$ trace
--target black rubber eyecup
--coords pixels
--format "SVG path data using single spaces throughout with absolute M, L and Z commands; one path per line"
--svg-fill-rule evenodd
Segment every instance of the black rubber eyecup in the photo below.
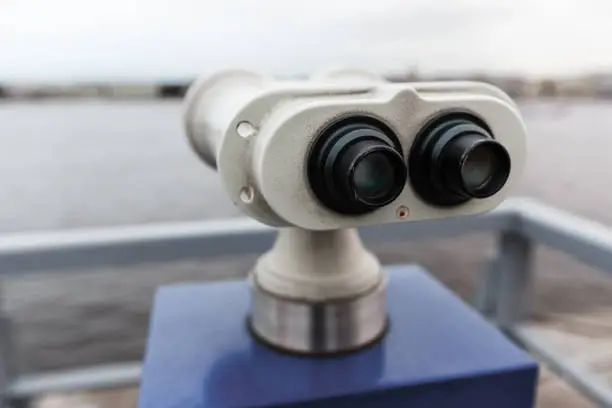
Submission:
M 459 113 L 444 115 L 425 126 L 417 136 L 409 155 L 408 162 L 411 183 L 416 193 L 427 203 L 438 206 L 453 206 L 462 204 L 472 199 L 482 199 L 490 197 L 500 191 L 507 182 L 511 169 L 511 160 L 508 152 L 503 145 L 496 141 L 487 125 L 479 119 L 468 114 Z
M 397 137 L 388 127 L 373 118 L 365 117 L 351 117 L 330 125 L 317 137 L 308 159 L 308 177 L 311 188 L 318 200 L 328 208 L 338 213 L 350 215 L 364 214 L 389 204 L 402 193 L 407 177 L 407 170 Z

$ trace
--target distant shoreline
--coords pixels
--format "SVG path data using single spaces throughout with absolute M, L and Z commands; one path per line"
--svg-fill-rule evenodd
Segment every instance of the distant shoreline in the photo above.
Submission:
M 0 95 L 0 104 L 10 104 L 27 103 L 36 104 L 37 102 L 44 103 L 50 103 L 90 102 L 153 102 L 174 101 L 181 100 L 184 96 L 164 96 L 150 95 L 135 93 L 120 93 L 113 95 L 77 94 L 45 94 L 10 96 L 4 96 Z M 608 96 L 592 95 L 579 95 L 537 96 L 511 96 L 516 102 L 561 102 L 565 101 L 570 102 L 608 103 L 612 102 L 612 95 Z
M 390 82 L 447 81 L 456 80 L 486 82 L 498 87 L 516 99 L 549 98 L 593 99 L 612 100 L 612 74 L 587 75 L 560 79 L 528 79 L 520 77 L 507 76 L 503 77 L 480 74 L 473 74 L 449 76 L 444 77 L 419 75 L 415 73 L 409 72 L 405 74 L 386 76 Z M 134 99 L 176 99 L 184 96 L 192 81 L 168 83 L 128 84 L 98 83 L 53 85 L 0 84 L 0 99 L 20 100 L 69 98 Z

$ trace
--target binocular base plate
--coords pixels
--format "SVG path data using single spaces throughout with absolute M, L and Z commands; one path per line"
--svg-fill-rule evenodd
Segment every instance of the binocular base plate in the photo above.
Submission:
M 343 355 L 320 357 L 308 357 L 285 354 L 259 343 L 253 339 L 247 327 L 251 293 L 247 282 L 230 282 L 172 285 L 161 288 L 157 294 L 152 315 L 139 400 L 139 408 L 299 407 L 308 408 L 332 407 L 491 408 L 530 408 L 534 406 L 538 372 L 536 363 L 475 311 L 417 266 L 388 267 L 388 310 L 390 322 L 387 334 L 377 343 L 363 350 Z

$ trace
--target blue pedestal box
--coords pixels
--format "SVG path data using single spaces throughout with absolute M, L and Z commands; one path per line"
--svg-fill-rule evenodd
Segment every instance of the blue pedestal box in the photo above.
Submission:
M 536 363 L 478 314 L 417 266 L 389 267 L 388 307 L 391 325 L 385 338 L 370 348 L 348 355 L 324 358 L 311 358 L 282 354 L 254 341 L 245 327 L 251 293 L 246 282 L 232 282 L 174 285 L 161 288 L 155 300 L 144 366 L 139 408 L 303 407 L 450 408 L 531 408 L 534 404 L 538 370 Z

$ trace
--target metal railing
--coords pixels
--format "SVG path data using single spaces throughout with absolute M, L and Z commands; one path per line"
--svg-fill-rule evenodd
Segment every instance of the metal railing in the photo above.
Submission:
M 601 407 L 612 407 L 612 390 L 599 380 L 561 356 L 522 322 L 529 307 L 534 278 L 533 257 L 535 245 L 542 244 L 562 251 L 612 276 L 612 229 L 547 206 L 529 199 L 511 199 L 495 210 L 485 215 L 436 221 L 390 224 L 359 229 L 365 245 L 429 238 L 444 238 L 477 232 L 490 232 L 498 234 L 497 254 L 486 267 L 481 287 L 477 295 L 476 306 L 515 341 L 530 352 L 551 370 Z M 193 222 L 61 232 L 14 234 L 0 238 L 0 276 L 59 271 L 82 272 L 103 266 L 130 265 L 153 262 L 167 262 L 186 258 L 221 257 L 259 253 L 270 247 L 275 236 L 275 230 L 247 219 L 233 219 L 221 221 Z M 10 318 L 0 314 L 0 400 L 7 406 L 26 406 L 31 399 L 46 393 L 111 388 L 137 384 L 141 375 L 139 362 L 90 367 L 84 369 L 36 374 L 18 375 L 11 347 L 14 341 Z

